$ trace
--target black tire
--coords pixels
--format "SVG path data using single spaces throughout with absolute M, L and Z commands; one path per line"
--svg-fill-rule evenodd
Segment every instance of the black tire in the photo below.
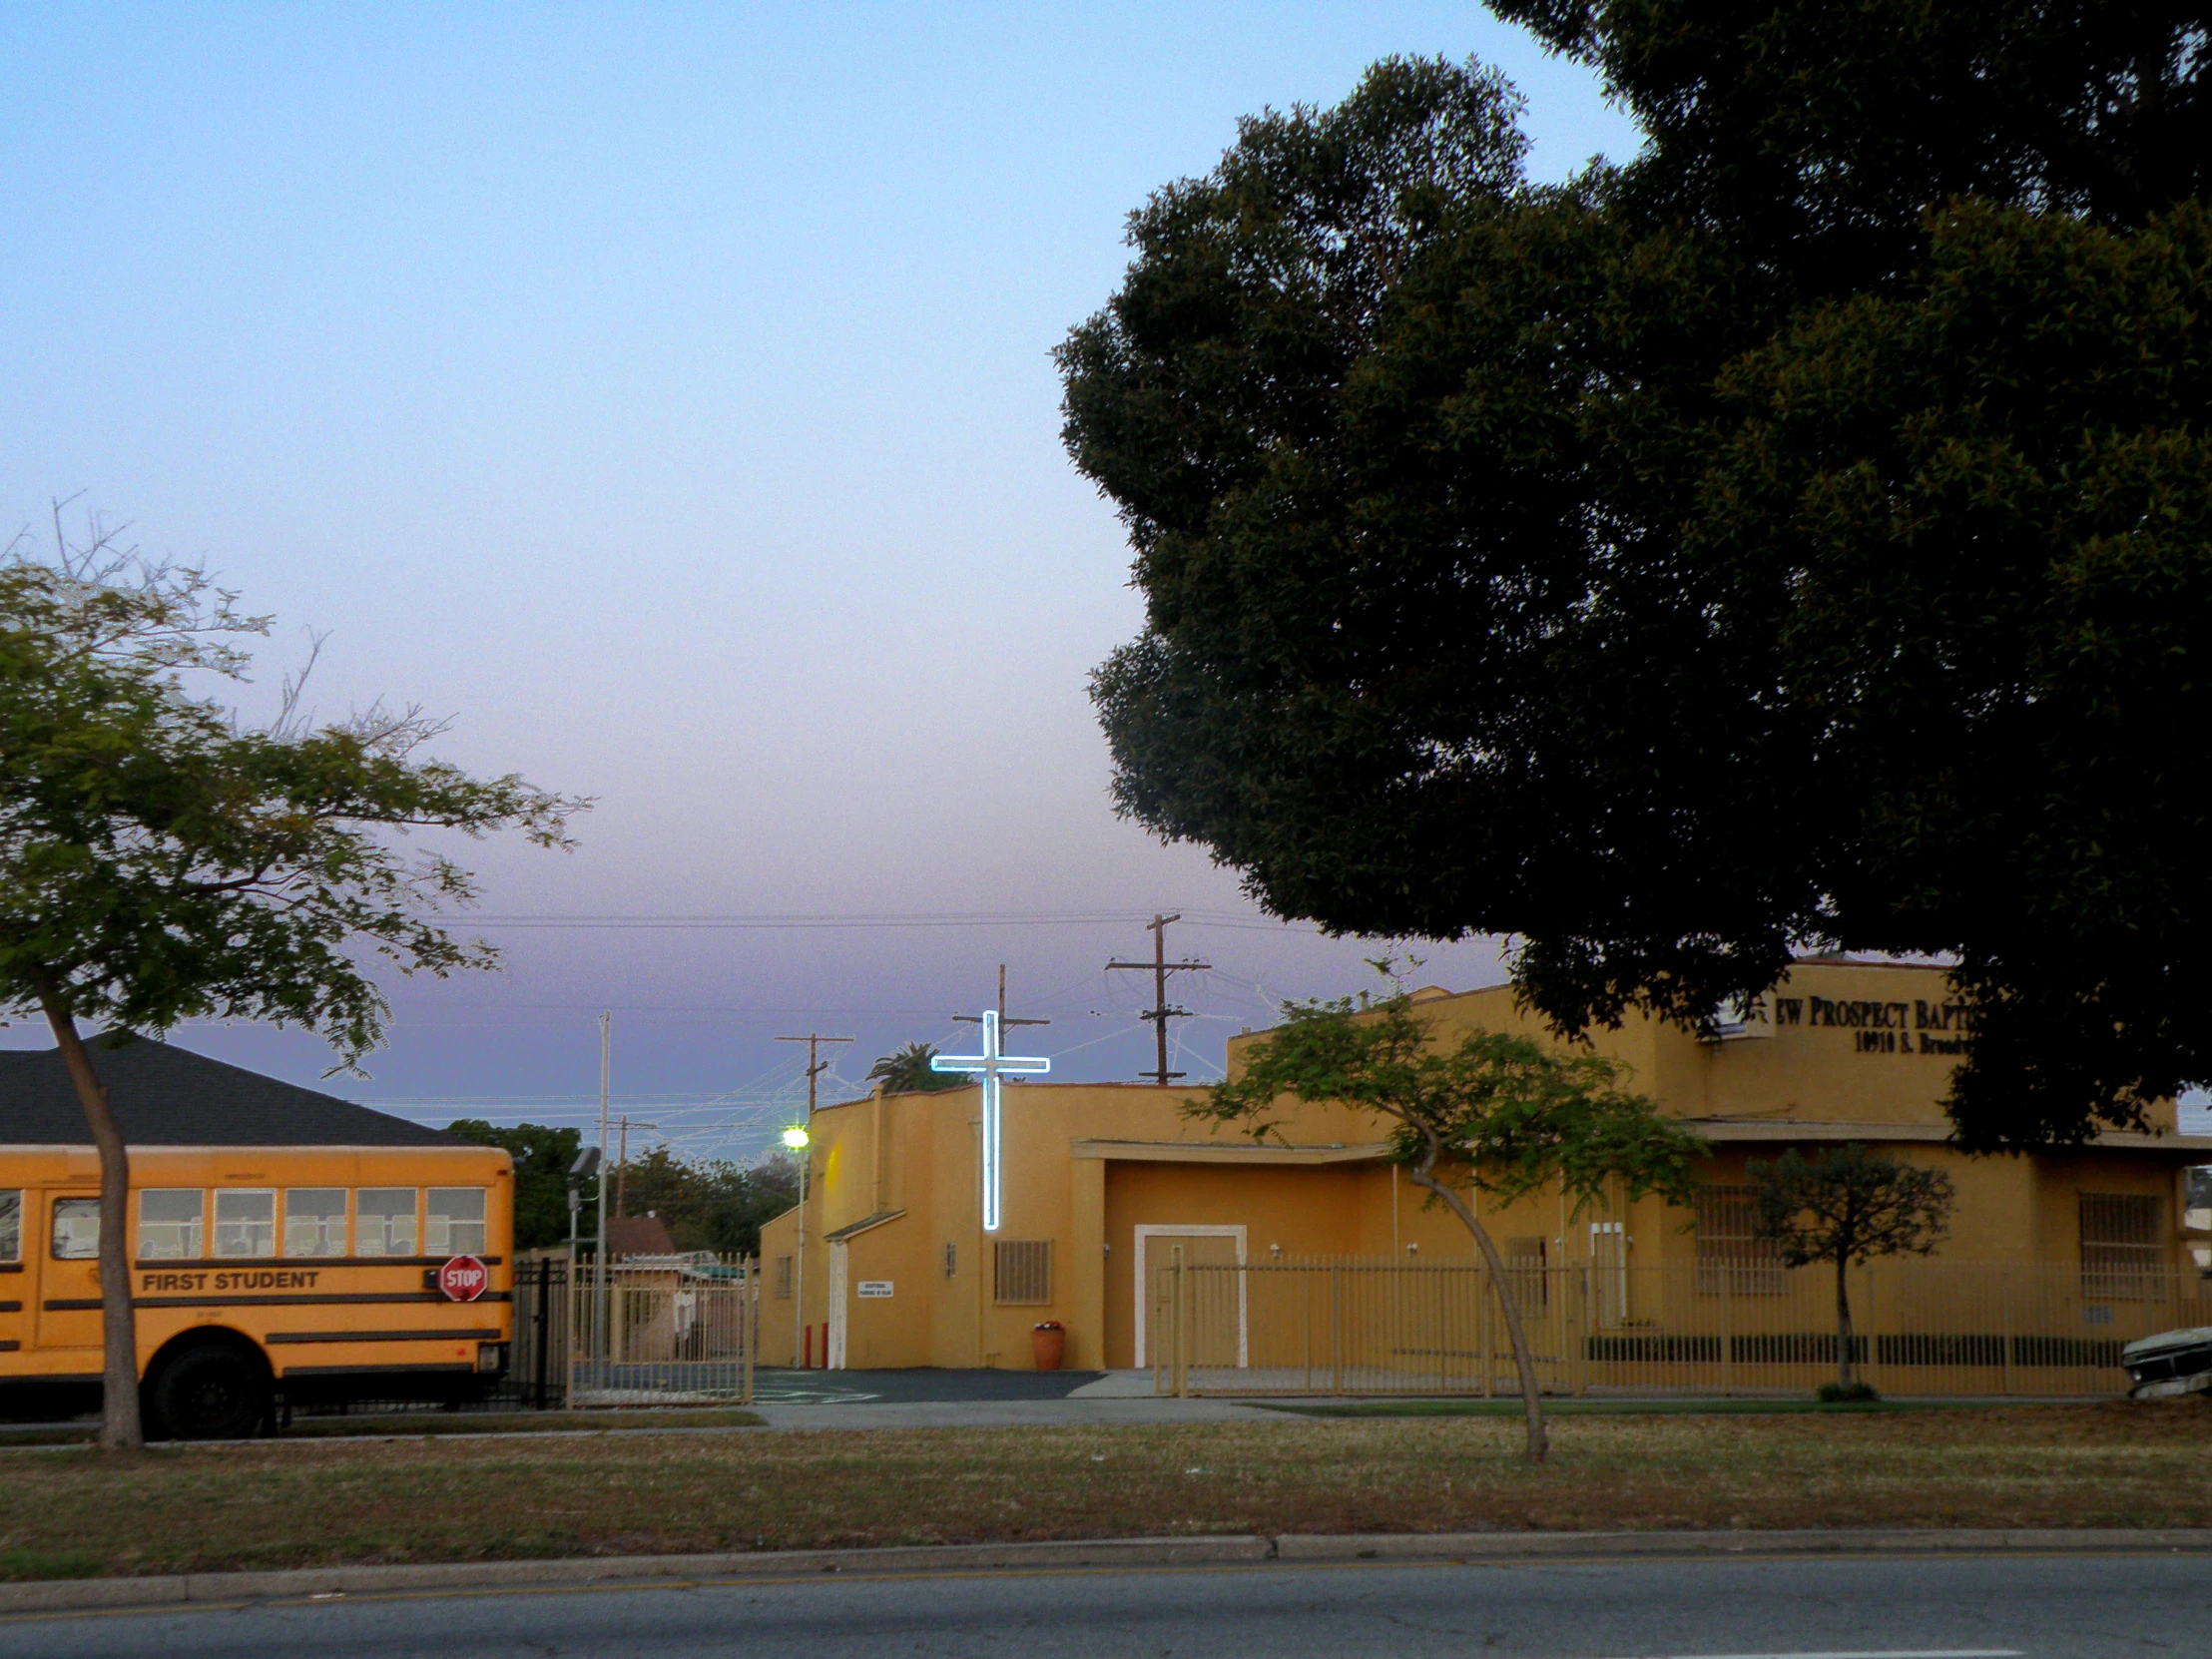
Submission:
M 272 1399 L 271 1382 L 265 1368 L 230 1346 L 210 1344 L 186 1349 L 165 1364 L 151 1391 L 156 1430 L 165 1437 L 180 1439 L 239 1439 L 253 1436 L 269 1416 Z

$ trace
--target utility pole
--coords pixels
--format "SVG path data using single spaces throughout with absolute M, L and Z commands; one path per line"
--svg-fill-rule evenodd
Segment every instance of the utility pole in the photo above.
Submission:
M 1051 1024 L 1050 1018 L 1012 1018 L 1006 1013 L 1007 999 L 1006 985 L 1007 975 L 1006 965 L 1002 962 L 998 967 L 998 984 L 997 1005 L 998 1025 L 1002 1031 L 1011 1026 L 1039 1026 Z M 980 1023 L 981 1016 L 957 1014 L 951 1015 L 954 1021 L 962 1023 Z
M 611 1045 L 611 1011 L 603 1011 L 599 1019 L 601 1043 L 599 1129 L 599 1151 L 597 1193 L 596 1306 L 594 1351 L 600 1353 L 603 1362 L 608 1356 L 610 1287 L 607 1245 L 607 1164 L 605 1153 L 608 1147 Z M 603 1388 L 607 1385 L 604 1370 L 600 1380 Z
M 807 1178 L 812 1158 L 811 1141 L 798 1149 L 802 1164 L 800 1175 L 800 1199 L 796 1224 L 797 1236 L 795 1264 L 795 1329 L 794 1368 L 800 1367 L 803 1356 L 802 1333 L 806 1330 L 804 1297 L 805 1213 Z M 824 1043 L 848 1043 L 856 1040 L 850 1037 L 829 1036 L 811 1032 L 804 1036 L 779 1036 L 774 1040 L 788 1042 L 806 1042 L 809 1046 L 809 1061 L 806 1072 L 808 1087 L 808 1110 L 807 1129 L 811 1138 L 811 1123 L 817 1107 L 817 1080 L 820 1073 L 829 1068 L 829 1062 L 819 1059 L 819 1046 Z
M 1156 941 L 1152 962 L 1108 961 L 1107 970 L 1150 971 L 1155 980 L 1155 1002 L 1152 1009 L 1140 1012 L 1139 1017 L 1154 1023 L 1157 1046 L 1157 1065 L 1155 1071 L 1139 1073 L 1163 1087 L 1186 1074 L 1168 1069 L 1168 1019 L 1175 1017 L 1187 1017 L 1191 1011 L 1183 1007 L 1170 1005 L 1167 999 L 1168 975 L 1174 972 L 1211 969 L 1212 963 L 1194 960 L 1167 962 L 1165 952 L 1165 926 L 1181 918 L 1179 913 L 1156 914 L 1149 925 Z

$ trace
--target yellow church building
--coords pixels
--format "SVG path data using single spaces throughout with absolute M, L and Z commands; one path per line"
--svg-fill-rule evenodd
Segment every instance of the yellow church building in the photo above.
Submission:
M 1178 1343 L 1215 1385 L 1304 1389 L 1493 1387 L 1504 1353 L 1467 1231 L 1402 1178 L 1374 1116 L 1335 1106 L 1292 1106 L 1266 1144 L 1185 1115 L 1191 1088 L 1028 1080 L 1003 1085 L 998 1226 L 984 1229 L 982 1088 L 872 1095 L 814 1113 L 805 1203 L 763 1229 L 763 1359 L 830 1368 L 1031 1366 L 1035 1326 L 1062 1325 L 1069 1369 L 1158 1368 Z M 1968 1158 L 1953 1149 L 1939 1101 L 1960 1048 L 1962 1015 L 1936 966 L 1802 959 L 1745 1022 L 1709 1039 L 1645 1018 L 1594 1040 L 1631 1069 L 1627 1084 L 1703 1135 L 1712 1153 L 1694 1212 L 1648 1201 L 1574 1210 L 1554 1194 L 1483 1212 L 1548 1365 L 1547 1387 L 1797 1385 L 1834 1358 L 1833 1275 L 1783 1270 L 1751 1231 L 1745 1161 L 1855 1141 L 1950 1171 L 1958 1196 L 1950 1233 L 1931 1260 L 1865 1269 L 1863 1361 L 1880 1383 L 1924 1391 L 2062 1391 L 2125 1386 L 2111 1368 L 2120 1341 L 2174 1324 L 2212 1323 L 2212 1215 L 2188 1171 L 2212 1163 L 2212 1137 L 2178 1135 L 2170 1103 L 2145 1133 L 2107 1133 L 2081 1149 Z M 1542 1031 L 1502 987 L 1414 993 L 1415 1010 L 1447 1044 L 1473 1029 Z M 1169 1330 L 1169 1264 L 1213 1288 L 1208 1336 Z M 1367 1332 L 1357 1374 L 1345 1370 L 1354 1324 Z

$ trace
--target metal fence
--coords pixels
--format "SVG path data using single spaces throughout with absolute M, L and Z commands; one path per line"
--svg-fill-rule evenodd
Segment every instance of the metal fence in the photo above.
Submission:
M 1153 1275 L 1148 1322 L 1156 1391 L 1173 1393 L 1511 1394 L 1519 1389 L 1510 1345 L 1490 1275 L 1479 1259 L 1280 1258 L 1250 1265 L 1184 1263 L 1178 1248 Z M 1887 1392 L 1938 1395 L 2119 1393 L 2127 1386 L 2117 1359 L 2126 1342 L 2174 1327 L 2212 1325 L 2212 1283 L 2195 1274 L 1941 1263 L 1914 1259 L 1850 1270 L 1855 1372 Z M 1592 1264 L 1506 1267 L 1545 1392 L 1662 1391 L 1742 1393 L 1803 1391 L 1838 1375 L 1834 1267 L 1716 1275 L 1692 1265 L 1646 1268 Z
M 406 1414 L 430 1408 L 462 1412 L 505 1412 L 526 1409 L 559 1409 L 567 1404 L 569 1378 L 569 1264 L 565 1253 L 528 1254 L 515 1260 L 512 1288 L 513 1323 L 508 1371 L 488 1387 L 478 1379 L 468 1379 L 466 1387 L 437 1395 L 426 1391 L 340 1397 L 324 1401 L 287 1404 L 284 1414 L 303 1416 Z
M 494 1397 L 510 1407 L 555 1408 L 566 1406 L 568 1396 L 571 1297 L 569 1293 L 570 1264 L 565 1255 L 545 1254 L 517 1261 L 513 1282 L 514 1317 L 509 1369 Z
M 759 1316 L 757 1263 L 751 1258 L 698 1252 L 674 1256 L 617 1258 L 604 1269 L 589 1259 L 577 1262 L 568 1294 L 567 1400 L 575 1406 L 750 1402 L 753 1398 Z

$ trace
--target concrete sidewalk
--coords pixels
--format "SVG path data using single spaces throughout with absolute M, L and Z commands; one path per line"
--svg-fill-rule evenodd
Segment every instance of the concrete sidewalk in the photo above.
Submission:
M 1152 1396 L 1148 1391 L 1144 1396 L 1089 1396 L 1082 1392 L 1059 1399 L 902 1401 L 782 1404 L 758 1401 L 752 1408 L 771 1429 L 834 1429 L 853 1430 L 937 1427 L 1063 1426 L 1122 1426 L 1262 1420 L 1272 1414 L 1248 1402 L 1218 1398 L 1184 1399 Z
M 1038 1426 L 1098 1425 L 1115 1426 L 1256 1420 L 1263 1408 L 1244 1400 L 1216 1397 L 1180 1399 L 1156 1393 L 1151 1370 L 1128 1370 L 1100 1374 L 1056 1397 L 974 1397 L 972 1380 L 944 1373 L 945 1384 L 936 1398 L 865 1397 L 869 1372 L 831 1373 L 851 1395 L 778 1400 L 772 1390 L 760 1390 L 752 1408 L 774 1429 L 872 1429 L 929 1427 Z M 1047 1383 L 1036 1374 L 1011 1374 Z

